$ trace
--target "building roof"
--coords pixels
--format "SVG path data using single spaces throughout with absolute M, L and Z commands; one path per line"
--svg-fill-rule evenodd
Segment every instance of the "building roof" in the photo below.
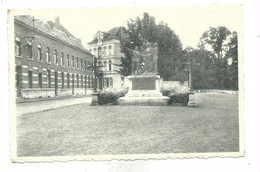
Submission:
M 107 32 L 100 31 L 97 33 L 102 32 L 103 34 L 103 40 L 101 41 L 106 41 L 114 39 L 118 40 L 127 38 L 128 36 L 128 35 L 127 31 L 125 27 L 115 27 L 113 28 Z M 98 39 L 96 35 L 95 38 L 90 42 L 87 44 L 94 44 L 98 43 Z
M 78 48 L 87 52 L 88 52 L 84 46 L 82 45 L 81 40 L 73 36 L 65 27 L 61 25 L 58 18 L 55 19 L 55 22 L 42 20 L 36 19 L 34 17 L 27 15 L 18 15 L 20 16 L 15 16 L 15 20 L 19 21 L 29 26 L 45 33 L 60 40 Z

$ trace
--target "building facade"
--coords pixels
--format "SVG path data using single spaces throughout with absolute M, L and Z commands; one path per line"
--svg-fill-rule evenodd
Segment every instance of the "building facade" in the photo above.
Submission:
M 93 57 L 82 45 L 80 40 L 76 38 L 60 24 L 59 18 L 56 18 L 55 22 L 49 21 L 38 20 L 31 16 L 24 16 L 15 16 L 14 20 L 15 58 L 15 63 L 16 87 L 17 97 L 26 98 L 37 98 L 61 96 L 67 96 L 81 94 L 91 94 L 93 87 L 93 78 L 91 66 L 93 62 Z
M 97 81 L 97 85 L 98 89 L 109 87 L 119 88 L 124 86 L 124 79 L 119 72 L 120 70 L 121 58 L 123 55 L 120 50 L 120 39 L 126 38 L 127 36 L 127 32 L 125 28 L 123 27 L 116 27 L 109 30 L 111 31 L 105 32 L 99 31 L 94 37 L 92 41 L 88 43 L 88 51 L 92 54 L 97 57 L 97 61 L 98 65 L 102 71 L 102 74 L 98 77 Z

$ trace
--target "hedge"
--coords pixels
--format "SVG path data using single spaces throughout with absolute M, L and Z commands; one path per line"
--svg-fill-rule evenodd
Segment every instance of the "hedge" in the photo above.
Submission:
M 169 103 L 169 104 L 173 104 L 180 103 L 186 105 L 187 105 L 189 99 L 188 88 L 184 87 L 170 87 L 166 88 L 161 88 L 161 93 L 162 91 L 163 96 L 166 96 L 170 98 Z
M 115 104 L 113 105 L 117 104 L 117 100 L 121 97 L 125 96 L 125 94 L 129 91 L 126 89 L 118 89 L 112 88 L 108 87 L 110 88 L 106 88 L 101 91 L 99 91 L 98 97 L 98 101 L 99 105 L 110 104 Z

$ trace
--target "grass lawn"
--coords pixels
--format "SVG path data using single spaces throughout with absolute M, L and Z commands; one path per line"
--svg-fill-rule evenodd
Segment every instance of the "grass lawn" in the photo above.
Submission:
M 17 117 L 17 146 L 17 156 L 50 156 L 73 155 L 89 155 L 112 154 L 140 154 L 163 153 L 184 153 L 207 152 L 234 152 L 239 151 L 238 99 L 238 95 L 200 93 L 202 94 L 196 94 L 196 100 L 199 105 L 196 109 L 182 106 L 98 106 L 87 106 L 83 104 L 35 113 L 28 114 Z

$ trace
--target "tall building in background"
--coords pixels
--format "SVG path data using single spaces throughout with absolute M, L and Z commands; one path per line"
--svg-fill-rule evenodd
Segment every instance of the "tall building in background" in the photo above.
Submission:
M 88 94 L 92 92 L 93 80 L 92 69 L 87 67 L 93 63 L 93 56 L 84 48 L 79 39 L 74 36 L 60 24 L 59 18 L 56 18 L 55 22 L 39 20 L 31 16 L 20 15 L 14 18 L 15 59 L 16 73 L 16 85 L 17 97 L 28 98 L 55 97 L 53 96 L 66 96 L 78 94 Z
M 123 27 L 116 27 L 114 28 L 113 28 L 107 32 L 98 31 L 94 38 L 91 42 L 88 43 L 88 51 L 92 54 L 97 57 L 98 66 L 102 66 L 101 68 L 103 72 L 98 76 L 98 80 L 97 83 L 98 89 L 109 87 L 119 88 L 124 86 L 124 80 L 120 73 L 119 74 L 120 68 L 121 61 L 121 57 L 124 55 L 120 51 L 120 39 L 123 39 L 127 37 L 127 32 L 125 28 Z

